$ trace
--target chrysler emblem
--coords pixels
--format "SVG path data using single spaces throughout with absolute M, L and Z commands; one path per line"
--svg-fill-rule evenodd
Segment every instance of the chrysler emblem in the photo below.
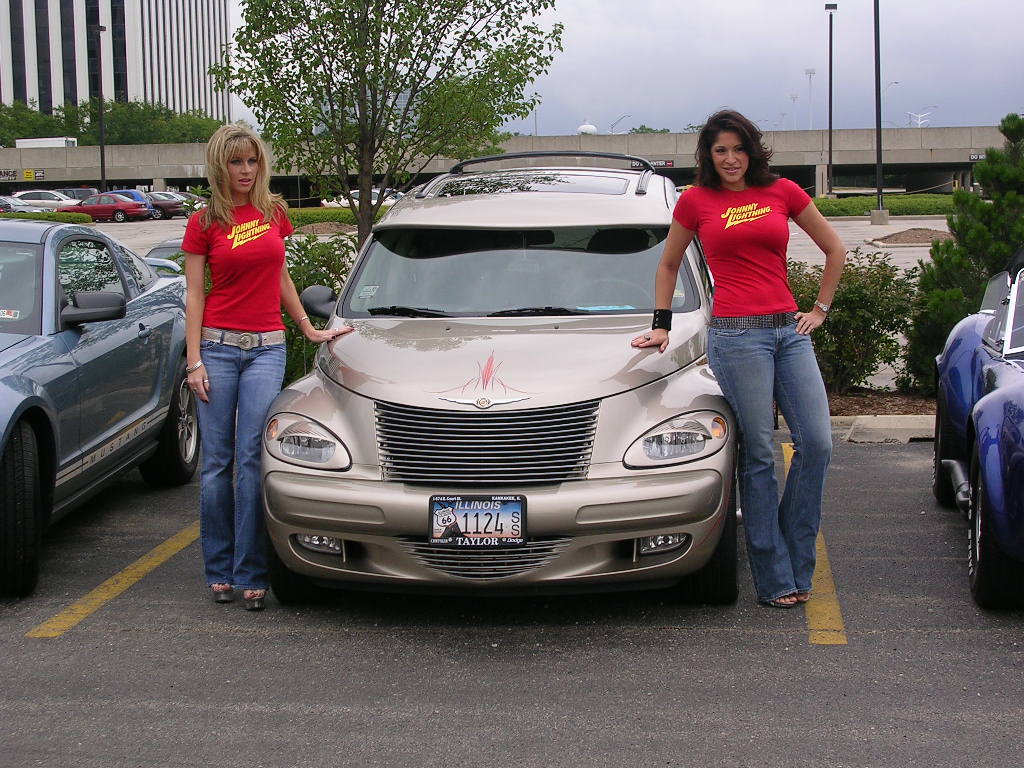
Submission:
M 458 398 L 440 397 L 439 399 L 449 402 L 466 405 L 473 405 L 480 409 L 487 409 L 494 405 L 502 405 L 522 401 L 530 398 L 527 397 L 505 398 L 493 399 L 486 397 L 480 397 L 475 399 L 469 398 Z

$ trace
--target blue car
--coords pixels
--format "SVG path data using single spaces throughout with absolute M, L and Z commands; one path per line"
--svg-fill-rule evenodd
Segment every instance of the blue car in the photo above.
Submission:
M 0 224 L 0 595 L 27 596 L 37 583 L 42 532 L 46 526 L 81 503 L 123 472 L 137 466 L 151 486 L 185 484 L 194 474 L 199 450 L 195 398 L 185 381 L 184 279 L 179 274 L 165 275 L 93 227 L 20 219 L 1 219 Z
M 109 194 L 115 194 L 124 196 L 138 202 L 145 203 L 149 212 L 149 218 L 153 219 L 162 217 L 162 213 L 146 195 L 138 190 L 130 189 L 116 189 L 114 190 L 109 190 Z
M 961 508 L 969 520 L 969 547 L 968 570 L 971 594 L 978 605 L 987 608 L 1018 606 L 1024 602 L 1024 268 L 1024 252 L 1022 248 L 1010 269 L 991 278 L 980 311 L 960 321 L 952 330 L 941 354 L 936 359 L 938 384 L 934 448 L 933 493 L 941 505 Z

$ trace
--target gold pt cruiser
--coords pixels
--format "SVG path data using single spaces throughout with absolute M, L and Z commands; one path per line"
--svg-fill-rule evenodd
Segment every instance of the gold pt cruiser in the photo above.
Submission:
M 321 586 L 399 591 L 527 593 L 672 587 L 689 600 L 724 603 L 736 600 L 736 500 L 734 478 L 736 426 L 705 358 L 712 282 L 697 243 L 687 252 L 674 295 L 671 345 L 665 353 L 631 348 L 629 339 L 652 324 L 654 277 L 677 196 L 673 184 L 640 157 L 574 152 L 572 167 L 542 165 L 552 153 L 524 153 L 462 162 L 396 203 L 368 237 L 339 298 L 330 287 L 312 286 L 301 295 L 307 312 L 337 327 L 350 323 L 355 331 L 319 348 L 313 373 L 286 387 L 271 407 L 264 439 L 263 474 L 272 588 L 282 602 L 300 602 Z

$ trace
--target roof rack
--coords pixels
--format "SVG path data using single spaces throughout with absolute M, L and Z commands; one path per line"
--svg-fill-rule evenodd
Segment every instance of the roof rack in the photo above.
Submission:
M 423 185 L 414 195 L 418 200 L 427 197 L 431 191 L 445 179 L 453 175 L 462 173 L 467 165 L 513 159 L 529 159 L 543 157 L 591 157 L 620 160 L 628 160 L 632 164 L 640 165 L 643 171 L 634 194 L 645 195 L 649 181 L 655 172 L 654 166 L 645 158 L 617 153 L 611 153 L 576 150 L 538 150 L 480 157 L 462 161 L 454 165 L 447 174 L 441 174 Z

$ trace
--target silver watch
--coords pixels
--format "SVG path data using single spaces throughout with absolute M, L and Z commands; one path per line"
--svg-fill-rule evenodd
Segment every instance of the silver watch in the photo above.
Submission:
M 814 301 L 814 306 L 820 309 L 823 313 L 828 314 L 830 307 L 829 305 L 817 300 Z

